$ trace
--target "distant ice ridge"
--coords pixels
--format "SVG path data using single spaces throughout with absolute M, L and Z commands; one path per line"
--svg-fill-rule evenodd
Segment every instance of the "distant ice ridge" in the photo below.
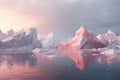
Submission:
M 101 34 L 97 35 L 97 39 L 107 46 L 107 48 L 111 48 L 116 49 L 120 48 L 120 36 L 118 36 L 113 32 L 110 30 L 108 30 L 108 32 L 104 34 Z
M 14 31 L 13 29 L 10 30 L 6 32 L 8 33 L 3 33 L 1 29 L 0 31 L 0 40 L 4 39 L 16 33 Z
M 67 41 L 71 38 L 69 37 L 67 37 L 64 35 L 57 33 L 50 32 L 41 42 L 42 46 L 42 48 L 57 48 L 59 45 L 61 41 Z

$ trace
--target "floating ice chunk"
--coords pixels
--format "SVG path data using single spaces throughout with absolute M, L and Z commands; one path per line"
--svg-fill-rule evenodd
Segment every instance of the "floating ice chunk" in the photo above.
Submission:
M 40 53 L 40 48 L 36 48 L 31 51 L 34 53 Z
M 109 49 L 100 53 L 101 54 L 107 57 L 112 58 L 115 56 L 115 50 L 113 49 Z

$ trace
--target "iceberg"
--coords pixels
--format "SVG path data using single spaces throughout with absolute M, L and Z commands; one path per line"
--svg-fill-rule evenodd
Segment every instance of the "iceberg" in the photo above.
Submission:
M 6 38 L 1 40 L 0 43 L 0 53 L 27 53 L 27 52 L 30 53 L 28 52 L 32 52 L 33 49 L 41 47 L 40 41 L 38 40 L 37 35 L 37 30 L 35 28 L 31 28 L 29 33 L 27 35 L 25 31 L 21 31 L 10 36 Z M 11 33 L 10 31 L 9 33 Z
M 75 50 L 86 49 L 90 49 L 97 48 L 95 49 L 100 48 L 102 48 L 106 46 L 107 45 L 105 45 L 101 42 L 95 38 L 94 37 L 92 33 L 88 31 L 82 26 L 83 27 L 79 27 L 81 28 L 77 30 L 76 33 L 75 37 L 71 38 L 73 39 L 71 40 L 70 41 L 61 43 L 59 48 L 62 49 L 66 49 L 64 50 L 69 49 Z

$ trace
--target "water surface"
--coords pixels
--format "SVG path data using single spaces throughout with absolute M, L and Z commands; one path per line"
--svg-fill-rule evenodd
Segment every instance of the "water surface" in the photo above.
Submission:
M 12 54 L 6 55 L 1 54 L 0 57 L 0 80 L 120 80 L 120 64 L 119 59 L 120 61 L 119 55 L 116 55 L 111 58 L 110 56 L 97 55 L 85 54 L 75 53 L 71 53 L 68 55 L 61 55 L 54 53 L 49 55 L 49 54 L 38 53 L 36 54 L 30 53 L 32 54 Z

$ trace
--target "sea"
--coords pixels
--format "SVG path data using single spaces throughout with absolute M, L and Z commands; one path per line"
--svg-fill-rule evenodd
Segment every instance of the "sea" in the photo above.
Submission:
M 120 80 L 120 56 L 119 54 L 111 55 L 91 54 L 83 53 L 70 53 L 66 55 L 59 52 L 51 53 L 32 53 L 10 54 L 0 54 L 0 80 Z

